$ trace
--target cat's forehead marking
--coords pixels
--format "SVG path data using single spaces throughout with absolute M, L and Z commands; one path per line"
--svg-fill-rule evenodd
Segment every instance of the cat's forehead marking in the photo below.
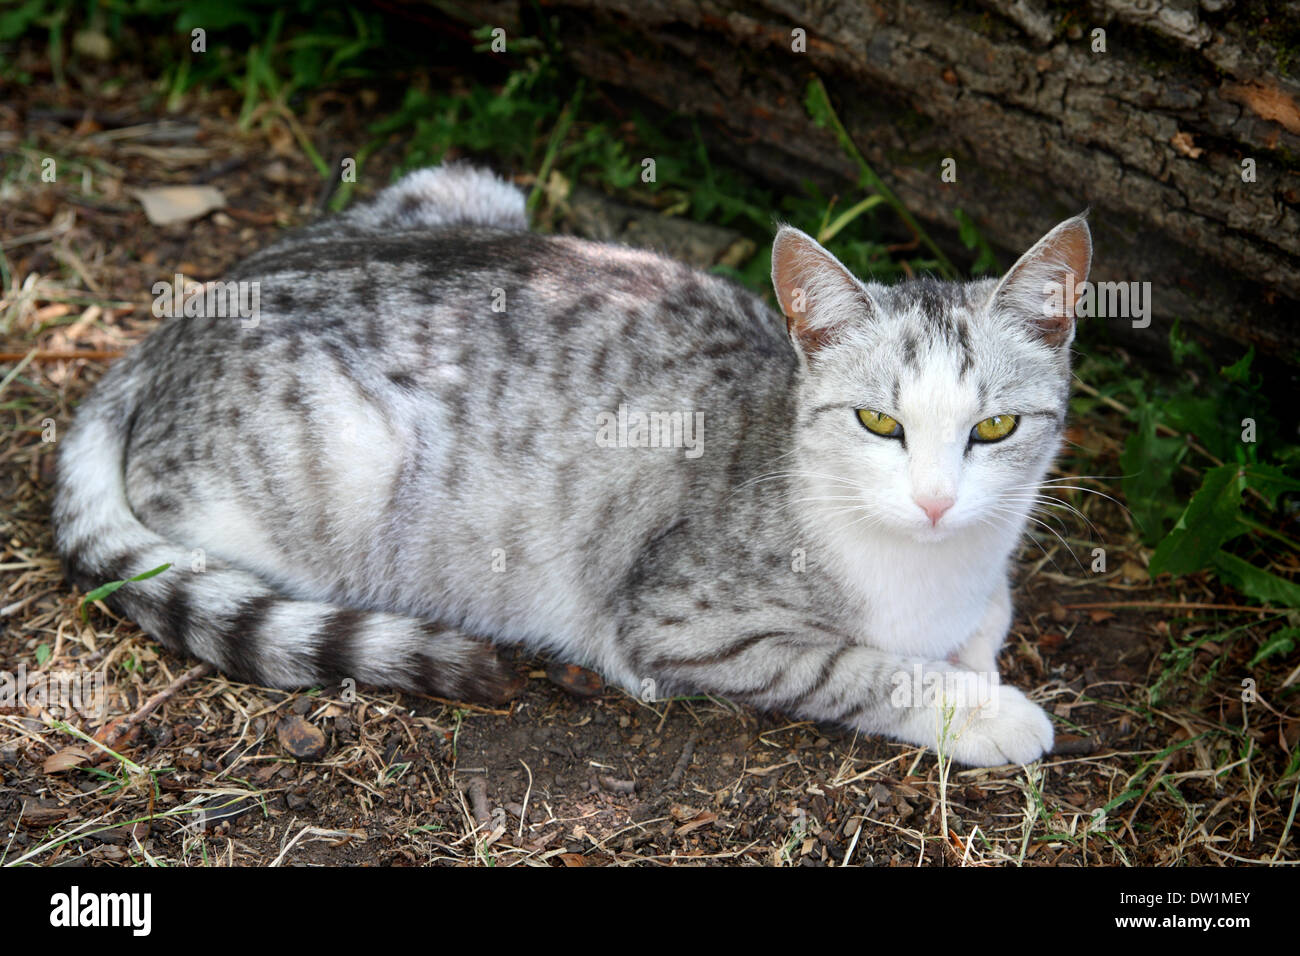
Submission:
M 963 286 L 959 283 L 944 283 L 928 277 L 879 290 L 876 294 L 883 312 L 894 321 L 902 324 L 908 337 L 903 346 L 910 353 L 914 353 L 919 339 L 929 346 L 939 343 L 959 346 L 967 336 L 963 327 L 970 312 Z
M 943 355 L 951 360 L 959 379 L 964 379 L 975 365 L 976 357 L 968 320 L 965 316 L 952 316 L 935 323 L 915 312 L 891 314 L 893 329 L 885 334 L 892 341 L 901 369 L 910 376 L 918 374 Z
M 911 368 L 917 368 L 917 360 L 918 342 L 916 337 L 909 332 L 905 332 L 903 338 L 903 359 L 905 364 Z
M 957 320 L 957 345 L 960 351 L 960 363 L 958 378 L 963 380 L 967 374 L 974 366 L 974 355 L 970 339 L 969 330 L 967 321 L 964 317 Z
M 952 329 L 952 292 L 932 277 L 924 277 L 912 283 L 916 305 L 922 317 L 934 334 L 949 335 Z

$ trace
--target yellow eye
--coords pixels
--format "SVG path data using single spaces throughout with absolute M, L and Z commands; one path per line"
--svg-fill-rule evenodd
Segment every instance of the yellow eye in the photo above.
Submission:
M 901 437 L 903 433 L 901 425 L 893 418 L 878 411 L 866 409 L 857 409 L 857 416 L 864 427 L 875 434 L 885 437 Z
M 1014 431 L 1018 423 L 1018 417 L 1013 415 L 1000 415 L 988 418 L 979 422 L 972 430 L 972 439 L 985 442 L 995 442 L 1004 439 Z

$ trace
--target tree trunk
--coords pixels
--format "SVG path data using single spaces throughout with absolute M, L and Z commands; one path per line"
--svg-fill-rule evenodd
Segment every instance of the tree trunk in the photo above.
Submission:
M 696 118 L 730 160 L 787 189 L 808 178 L 843 194 L 852 193 L 858 172 L 829 132 L 814 125 L 803 104 L 808 80 L 820 74 L 845 125 L 867 160 L 910 210 L 943 241 L 952 242 L 959 207 L 1009 262 L 1058 220 L 1090 206 L 1095 239 L 1094 280 L 1151 283 L 1153 321 L 1145 333 L 1133 332 L 1128 321 L 1111 320 L 1116 342 L 1164 337 L 1176 317 L 1292 364 L 1300 364 L 1300 209 L 1300 91 L 1286 45 L 1300 43 L 1300 12 L 1295 4 L 1194 0 L 1094 0 L 1088 5 L 1019 0 L 948 3 L 924 0 L 540 0 L 543 16 L 557 18 L 564 53 L 584 75 Z M 481 21 L 515 28 L 532 0 L 478 4 Z M 955 183 L 940 178 L 946 159 L 955 160 Z M 795 52 L 796 27 L 806 34 L 806 52 Z

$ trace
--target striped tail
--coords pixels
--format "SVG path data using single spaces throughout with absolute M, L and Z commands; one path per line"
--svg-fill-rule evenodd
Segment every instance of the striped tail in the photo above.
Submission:
M 114 369 L 80 410 L 77 420 L 60 445 L 53 517 L 56 545 L 68 581 L 85 591 L 166 565 L 171 567 L 156 576 L 121 587 L 104 601 L 114 612 L 130 618 L 170 650 L 207 661 L 235 679 L 286 689 L 339 683 L 344 680 L 456 699 L 503 701 L 515 695 L 523 684 L 488 644 L 452 628 L 404 616 L 286 598 L 252 574 L 209 558 L 205 569 L 194 569 L 192 552 L 152 532 L 136 518 L 127 501 L 124 462 L 132 415 L 123 391 L 125 369 Z
M 453 162 L 412 171 L 379 193 L 371 202 L 353 207 L 332 222 L 337 225 L 383 234 L 405 229 L 441 229 L 459 226 L 478 226 L 522 231 L 528 228 L 525 197 L 519 189 L 487 170 L 462 162 Z

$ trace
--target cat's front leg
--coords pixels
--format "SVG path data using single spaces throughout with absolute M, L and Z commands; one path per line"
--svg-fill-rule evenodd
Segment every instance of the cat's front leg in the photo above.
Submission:
M 647 637 L 636 666 L 653 674 L 657 684 L 683 689 L 688 687 L 748 701 L 763 708 L 783 710 L 808 719 L 837 723 L 937 750 L 967 765 L 986 766 L 1029 762 L 1042 756 L 1053 744 L 1053 729 L 1047 715 L 1016 688 L 998 685 L 995 672 L 975 673 L 947 662 L 905 657 L 852 642 L 817 639 L 790 628 L 773 627 L 746 633 L 718 635 L 683 652 L 669 649 L 674 642 Z
M 977 629 L 968 641 L 951 658 L 954 662 L 979 673 L 994 674 L 998 673 L 997 658 L 1009 630 L 1012 619 L 1012 608 L 1009 582 L 1003 578 L 996 587 Z

